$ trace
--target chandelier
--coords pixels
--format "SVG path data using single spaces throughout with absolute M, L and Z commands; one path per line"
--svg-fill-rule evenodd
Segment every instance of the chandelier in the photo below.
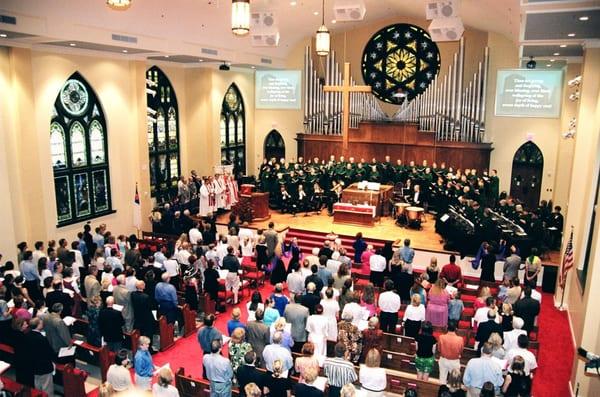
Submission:
M 242 36 L 248 34 L 250 29 L 250 0 L 232 0 L 232 4 L 231 25 L 232 31 L 235 35 Z
M 322 25 L 318 29 L 316 33 L 315 44 L 316 49 L 316 53 L 320 56 L 327 56 L 330 51 L 330 33 L 325 25 L 324 20 L 324 4 L 325 0 L 322 0 Z
M 109 7 L 114 10 L 121 11 L 127 10 L 131 5 L 132 1 L 133 0 L 107 0 L 106 2 L 108 7 Z

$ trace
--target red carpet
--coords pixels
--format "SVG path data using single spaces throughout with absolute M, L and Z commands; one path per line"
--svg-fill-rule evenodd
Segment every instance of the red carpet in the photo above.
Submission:
M 567 312 L 561 312 L 554 307 L 553 295 L 544 292 L 539 321 L 539 335 L 540 351 L 538 357 L 538 369 L 535 375 L 533 386 L 534 395 L 542 397 L 549 396 L 566 397 L 570 396 L 569 385 L 575 349 L 569 325 Z

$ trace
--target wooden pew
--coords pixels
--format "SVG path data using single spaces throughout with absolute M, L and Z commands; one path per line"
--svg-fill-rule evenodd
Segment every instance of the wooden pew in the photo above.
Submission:
M 385 368 L 393 369 L 393 370 L 415 374 L 417 373 L 415 365 L 414 356 L 406 355 L 408 354 L 399 353 L 387 350 L 382 351 L 382 361 L 381 366 Z M 439 378 L 439 369 L 438 362 L 434 360 L 434 364 L 432 372 L 428 375 L 432 378 Z
M 134 329 L 130 332 L 126 331 L 123 332 L 124 340 L 123 347 L 131 350 L 134 355 L 137 350 L 137 346 L 138 340 L 140 336 L 139 330 Z M 89 323 L 87 319 L 77 318 L 73 325 L 70 327 L 72 336 L 78 335 L 85 339 L 88 332 Z
M 166 350 L 175 345 L 174 336 L 174 324 L 169 324 L 165 316 L 160 316 L 159 321 L 160 348 L 161 352 Z
M 184 337 L 194 334 L 197 330 L 196 319 L 197 312 L 190 309 L 188 304 L 184 304 L 181 308 L 183 316 L 184 324 Z
M 102 382 L 106 382 L 106 374 L 110 365 L 115 361 L 115 354 L 108 350 L 107 346 L 97 347 L 86 342 L 78 343 L 76 345 L 76 349 L 75 358 L 85 362 L 89 364 L 99 366 L 100 368 Z
M 191 376 L 186 376 L 183 367 L 180 367 L 175 374 L 175 383 L 181 397 L 210 397 L 210 384 L 208 380 L 195 378 Z M 232 388 L 232 396 L 239 397 L 239 390 L 236 388 Z
M 382 343 L 383 349 L 388 350 L 395 352 L 404 353 L 410 355 L 415 355 L 416 351 L 415 339 L 406 336 L 395 334 L 387 333 L 383 333 L 383 341 Z
M 88 376 L 88 372 L 75 368 L 69 364 L 64 365 L 60 364 L 56 364 L 56 373 L 54 377 L 56 383 L 63 385 L 63 392 L 64 396 L 86 396 L 85 385 L 85 381 Z
M 48 397 L 47 393 L 38 389 L 32 388 L 28 386 L 23 385 L 9 378 L 4 376 L 0 376 L 0 379 L 4 385 L 4 390 L 10 393 L 16 397 Z
M 405 391 L 411 388 L 416 389 L 419 397 L 437 397 L 440 384 L 430 381 L 424 381 L 409 377 L 396 373 L 387 372 L 387 386 L 386 391 L 397 394 L 404 395 Z
M 15 355 L 14 349 L 12 346 L 5 344 L 0 344 L 0 360 L 12 364 L 14 363 L 14 353 Z

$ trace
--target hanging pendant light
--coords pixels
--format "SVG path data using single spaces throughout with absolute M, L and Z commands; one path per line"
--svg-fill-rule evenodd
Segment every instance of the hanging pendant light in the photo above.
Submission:
M 324 20 L 324 4 L 325 0 L 322 0 L 322 25 L 318 29 L 316 33 L 316 53 L 320 56 L 327 56 L 330 51 L 330 33 L 325 25 Z
M 127 10 L 131 5 L 132 1 L 133 0 L 107 0 L 106 2 L 108 7 L 114 10 L 121 11 Z
M 242 36 L 248 34 L 250 29 L 250 0 L 232 0 L 232 15 L 231 13 L 232 32 L 236 35 Z

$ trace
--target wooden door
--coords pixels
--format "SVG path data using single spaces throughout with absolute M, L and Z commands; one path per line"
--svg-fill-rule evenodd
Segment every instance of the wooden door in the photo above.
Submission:
M 278 160 L 281 158 L 285 158 L 285 144 L 283 138 L 277 130 L 271 130 L 265 139 L 264 144 L 264 158 L 269 159 L 274 158 Z
M 543 154 L 537 145 L 530 141 L 524 144 L 517 150 L 513 159 L 511 178 L 510 196 L 524 203 L 525 208 L 530 209 L 535 209 L 539 203 L 541 190 L 541 184 L 543 173 Z

